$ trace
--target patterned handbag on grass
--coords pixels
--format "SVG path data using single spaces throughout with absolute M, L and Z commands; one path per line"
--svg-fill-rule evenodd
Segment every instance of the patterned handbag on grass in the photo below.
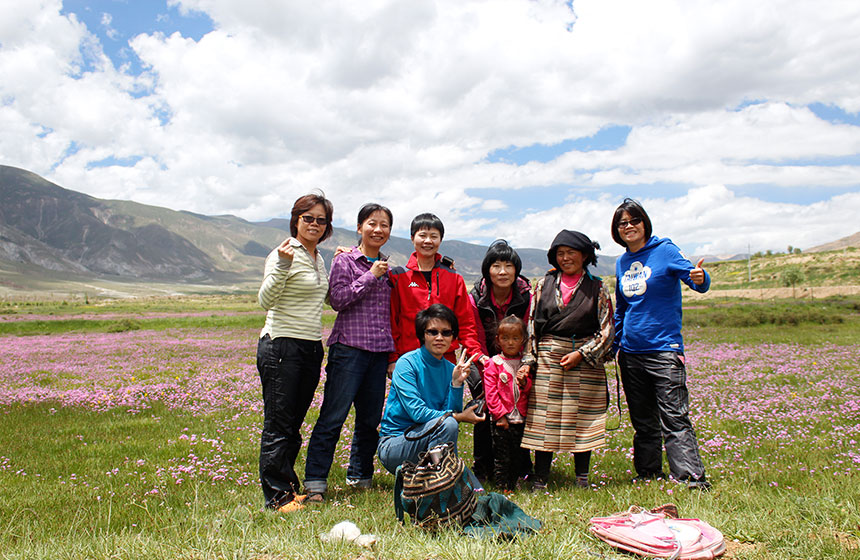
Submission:
M 419 455 L 418 465 L 407 462 L 397 468 L 394 492 L 395 511 L 400 522 L 404 523 L 404 512 L 408 514 L 414 524 L 429 530 L 434 530 L 446 524 L 462 527 L 471 521 L 477 502 L 470 471 L 462 459 L 458 457 L 454 451 L 453 443 L 446 443 L 432 448 Z

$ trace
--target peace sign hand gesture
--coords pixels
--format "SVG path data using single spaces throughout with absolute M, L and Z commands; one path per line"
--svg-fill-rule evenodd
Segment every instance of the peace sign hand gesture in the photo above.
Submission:
M 469 374 L 471 364 L 474 358 L 478 357 L 478 353 L 466 359 L 467 353 L 465 350 L 460 355 L 457 364 L 456 364 L 452 373 L 452 386 L 457 388 L 462 387 Z

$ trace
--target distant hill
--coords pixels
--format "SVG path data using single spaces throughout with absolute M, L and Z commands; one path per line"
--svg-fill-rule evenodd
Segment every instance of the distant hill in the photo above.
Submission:
M 208 217 L 125 201 L 102 200 L 55 185 L 32 173 L 8 166 L 0 166 L 0 259 L 11 263 L 34 264 L 52 271 L 144 280 L 155 279 L 181 281 L 228 281 L 260 270 L 259 245 L 272 246 L 283 236 L 279 230 L 261 227 L 232 216 Z
M 231 215 L 209 216 L 125 201 L 100 199 L 58 186 L 27 170 L 0 165 L 0 292 L 92 292 L 110 294 L 172 293 L 178 291 L 247 290 L 258 286 L 265 256 L 289 234 L 289 220 L 275 219 L 264 222 L 250 222 Z M 716 284 L 734 288 L 778 284 L 778 271 L 771 268 L 781 261 L 753 259 L 753 282 L 745 282 L 748 264 L 736 260 L 747 255 L 735 255 L 731 261 L 712 269 Z M 487 247 L 446 238 L 441 251 L 455 260 L 457 269 L 470 285 L 480 274 L 480 266 Z M 860 247 L 859 233 L 785 258 L 802 263 L 810 280 L 819 278 L 828 266 L 806 254 Z M 548 267 L 545 249 L 517 248 L 523 262 L 523 273 L 532 279 L 542 276 Z M 352 246 L 357 238 L 352 228 L 335 228 L 333 236 L 319 247 L 328 263 L 336 246 Z M 392 237 L 384 248 L 394 265 L 404 265 L 413 249 L 410 239 Z M 596 273 L 613 281 L 615 257 L 600 255 Z M 839 283 L 852 283 L 858 271 L 853 264 L 832 279 Z M 726 257 L 706 257 L 707 262 L 725 261 Z M 757 274 L 756 267 L 766 267 Z
M 745 290 L 751 294 L 738 297 L 774 297 L 754 290 L 766 290 L 787 287 L 786 274 L 790 271 L 801 278 L 797 285 L 804 288 L 815 287 L 841 288 L 858 286 L 860 277 L 860 249 L 852 246 L 832 251 L 805 251 L 798 253 L 777 253 L 769 255 L 756 254 L 751 260 L 722 261 L 708 264 L 706 268 L 712 276 L 711 292 L 730 291 L 741 292 Z M 836 293 L 849 294 L 857 292 L 852 288 L 829 292 L 817 292 L 819 296 L 825 293 Z
M 96 278 L 136 282 L 179 282 L 215 285 L 259 281 L 265 256 L 289 234 L 289 220 L 277 219 L 254 223 L 229 215 L 209 216 L 126 201 L 100 199 L 56 185 L 29 171 L 9 166 L 0 166 L 0 271 L 15 272 L 15 287 L 28 283 L 21 278 L 40 276 L 55 278 Z M 457 269 L 470 283 L 480 275 L 480 265 L 486 250 L 485 246 L 445 239 L 441 251 L 455 260 Z M 532 278 L 540 276 L 547 270 L 546 250 L 525 248 L 518 251 L 523 261 L 523 274 Z M 336 227 L 333 236 L 319 248 L 329 263 L 336 246 L 352 246 L 356 240 L 355 231 Z M 414 247 L 409 239 L 392 237 L 384 248 L 394 264 L 405 265 Z M 610 277 L 614 271 L 614 257 L 601 256 L 596 272 Z
M 851 235 L 832 242 L 807 249 L 806 252 L 820 252 L 844 249 L 850 247 L 860 247 L 860 231 Z

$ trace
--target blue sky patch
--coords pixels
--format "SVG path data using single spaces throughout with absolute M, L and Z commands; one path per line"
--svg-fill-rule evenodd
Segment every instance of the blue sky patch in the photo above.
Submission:
M 815 115 L 821 119 L 829 122 L 833 124 L 848 124 L 856 126 L 860 126 L 860 112 L 856 113 L 849 113 L 837 106 L 820 103 L 812 103 L 807 106 Z
M 479 211 L 483 217 L 494 217 L 499 214 L 505 215 L 514 212 L 518 214 L 545 211 L 567 203 L 573 197 L 584 199 L 594 199 L 602 195 L 609 195 L 610 199 L 620 203 L 623 198 L 628 197 L 642 199 L 657 197 L 664 198 L 675 198 L 687 195 L 692 185 L 684 183 L 664 183 L 646 184 L 648 185 L 611 185 L 598 187 L 581 187 L 566 185 L 539 186 L 505 190 L 466 189 L 466 195 L 481 198 L 490 198 L 500 200 L 508 206 L 505 210 Z
M 120 157 L 110 156 L 101 160 L 88 162 L 86 166 L 87 169 L 91 169 L 99 167 L 110 167 L 114 166 L 123 167 L 133 167 L 137 163 L 143 159 L 143 156 L 136 156 Z
M 165 1 L 157 2 L 146 0 L 64 0 L 61 12 L 64 16 L 73 13 L 87 28 L 90 32 L 97 36 L 105 53 L 117 68 L 128 65 L 129 74 L 138 75 L 142 68 L 139 60 L 129 45 L 129 41 L 139 34 L 160 32 L 168 36 L 178 31 L 183 36 L 198 41 L 207 33 L 214 29 L 214 23 L 206 14 L 195 12 L 183 16 L 177 7 L 167 5 Z M 84 71 L 91 70 L 93 60 L 88 60 L 87 53 L 83 53 L 85 63 Z
M 732 111 L 735 112 L 739 112 L 747 107 L 762 104 L 767 102 L 763 99 L 754 99 L 752 100 L 745 100 L 736 106 Z
M 592 136 L 565 140 L 559 143 L 551 145 L 539 144 L 523 147 L 512 146 L 491 152 L 485 160 L 491 163 L 512 163 L 520 166 L 533 161 L 544 163 L 551 161 L 563 154 L 572 151 L 578 151 L 585 152 L 599 150 L 614 150 L 624 146 L 631 130 L 629 126 L 612 125 L 601 129 Z
M 62 164 L 65 159 L 77 153 L 83 146 L 82 144 L 76 141 L 72 141 L 66 148 L 63 153 L 57 161 L 53 163 L 51 167 L 51 171 L 54 171 L 58 166 Z
M 465 194 L 483 199 L 489 198 L 499 200 L 508 205 L 506 209 L 496 210 L 478 211 L 487 217 L 496 214 L 508 215 L 513 211 L 518 214 L 529 212 L 536 212 L 546 210 L 563 204 L 566 199 L 574 189 L 568 185 L 555 185 L 553 186 L 540 186 L 501 190 L 496 188 L 490 191 L 483 189 L 465 189 Z

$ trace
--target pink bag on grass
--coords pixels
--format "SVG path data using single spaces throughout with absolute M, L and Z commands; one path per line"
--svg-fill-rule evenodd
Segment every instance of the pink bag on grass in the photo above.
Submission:
M 682 560 L 709 560 L 721 556 L 726 550 L 723 536 L 717 529 L 698 519 L 683 519 L 669 518 L 663 513 L 652 513 L 638 506 L 631 506 L 628 511 L 605 517 L 595 517 L 590 520 L 590 531 L 596 536 L 614 547 L 639 555 Z

